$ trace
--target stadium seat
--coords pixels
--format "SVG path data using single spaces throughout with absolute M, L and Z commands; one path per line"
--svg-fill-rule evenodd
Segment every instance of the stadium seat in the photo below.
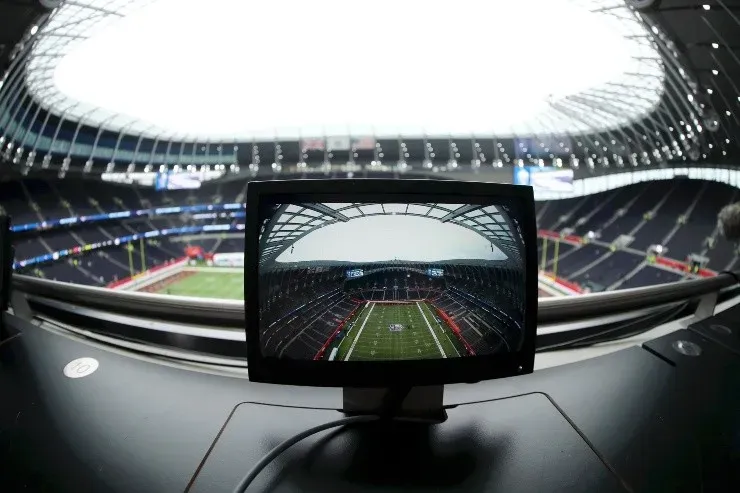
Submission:
M 634 269 L 645 258 L 629 252 L 619 251 L 607 253 L 608 258 L 592 268 L 570 279 L 579 284 L 594 283 L 603 286 L 604 288 L 609 287 Z
M 648 286 L 679 281 L 684 278 L 683 274 L 668 271 L 648 265 L 646 265 L 632 277 L 624 282 L 619 288 L 626 288 Z
M 716 216 L 721 207 L 737 199 L 736 190 L 719 183 L 676 180 L 672 182 L 641 183 L 590 196 L 537 204 L 540 229 L 573 228 L 578 236 L 594 230 L 602 233 L 592 244 L 576 247 L 563 241 L 559 241 L 557 268 L 559 275 L 580 282 L 609 286 L 639 265 L 648 246 L 666 241 L 668 258 L 683 260 L 690 253 L 702 253 L 708 257 L 710 269 L 720 270 L 731 265 L 736 259 L 735 246 L 717 235 Z M 0 183 L 3 210 L 12 215 L 15 224 L 67 217 L 71 214 L 86 214 L 127 210 L 155 206 L 244 201 L 244 182 L 208 184 L 197 190 L 159 192 L 149 189 L 97 182 L 95 187 L 86 186 L 83 180 L 55 180 L 25 179 Z M 119 221 L 114 220 L 91 224 L 80 224 L 67 229 L 56 228 L 35 233 L 16 234 L 17 259 L 46 254 L 50 251 L 104 241 L 138 232 L 196 224 L 223 224 L 223 219 L 195 219 L 187 215 L 174 214 Z M 239 252 L 244 250 L 244 241 L 240 234 L 199 238 L 162 238 L 145 246 L 145 266 L 150 267 L 181 256 L 187 244 L 201 246 L 207 252 Z M 66 275 L 73 282 L 94 283 L 101 277 L 108 281 L 130 274 L 128 251 L 122 247 L 108 248 L 102 257 L 92 254 L 80 256 L 82 269 L 86 258 L 92 260 L 93 275 Z M 635 238 L 628 251 L 611 252 L 602 245 L 636 229 Z M 644 269 L 622 286 L 659 282 L 665 275 Z M 548 239 L 544 269 L 550 271 L 555 268 L 555 241 Z M 654 209 L 667 189 L 672 189 L 670 196 L 656 211 L 652 218 L 646 219 L 645 213 Z M 537 262 L 542 269 L 543 239 L 537 239 Z M 140 244 L 134 244 L 136 271 L 141 269 Z M 692 202 L 697 203 L 682 226 L 678 218 L 684 215 Z M 615 210 L 626 207 L 625 215 L 615 218 Z M 33 267 L 45 272 L 55 270 L 46 265 Z M 715 239 L 712 249 L 705 240 L 710 236 Z M 372 298 L 381 295 L 371 290 L 366 295 Z M 703 191 L 698 200 L 697 184 Z M 60 272 L 69 271 L 66 266 Z

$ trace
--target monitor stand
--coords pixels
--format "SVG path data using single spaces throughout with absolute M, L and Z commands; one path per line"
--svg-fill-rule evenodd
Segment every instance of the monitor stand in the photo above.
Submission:
M 443 384 L 435 386 L 372 388 L 360 388 L 344 387 L 343 392 L 343 412 L 348 415 L 359 415 L 376 414 L 390 419 L 431 424 L 443 423 L 447 418 L 447 414 L 443 406 Z

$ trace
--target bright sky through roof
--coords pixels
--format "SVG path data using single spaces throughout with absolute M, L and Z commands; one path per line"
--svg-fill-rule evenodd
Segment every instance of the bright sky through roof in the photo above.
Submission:
M 290 248 L 277 257 L 277 262 L 328 261 L 371 262 L 394 260 L 428 262 L 463 259 L 506 260 L 506 255 L 479 234 L 453 223 L 445 223 L 429 218 L 399 215 L 379 215 L 381 216 L 360 217 L 341 223 L 337 223 L 315 230 L 296 242 L 292 254 Z
M 661 66 L 639 62 L 640 56 L 654 56 L 649 46 L 637 46 L 633 23 L 612 16 L 590 12 L 588 3 L 565 0 L 458 0 L 454 2 L 406 0 L 156 0 L 132 0 L 144 6 L 93 29 L 89 38 L 50 50 L 57 53 L 72 49 L 60 59 L 43 57 L 38 69 L 55 64 L 53 86 L 66 98 L 57 104 L 66 108 L 70 100 L 79 103 L 68 112 L 111 127 L 154 136 L 171 135 L 229 140 L 283 137 L 372 134 L 381 136 L 529 134 L 573 131 L 580 123 L 553 111 L 549 101 L 626 78 L 628 73 L 649 73 L 635 96 L 626 95 L 637 115 L 659 100 L 663 74 Z

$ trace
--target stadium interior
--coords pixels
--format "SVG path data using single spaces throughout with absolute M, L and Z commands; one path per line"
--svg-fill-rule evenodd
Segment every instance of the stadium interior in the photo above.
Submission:
M 228 414 L 235 434 L 255 443 L 272 442 L 324 421 L 338 406 L 336 389 L 273 388 L 248 382 L 245 325 L 244 251 L 247 183 L 266 180 L 373 179 L 451 180 L 533 186 L 537 227 L 536 265 L 520 266 L 515 220 L 467 205 L 413 204 L 402 212 L 374 212 L 355 204 L 287 209 L 277 227 L 267 228 L 260 262 L 270 264 L 260 305 L 264 354 L 298 360 L 357 361 L 474 356 L 509 352 L 522 343 L 523 270 L 537 270 L 539 302 L 534 374 L 520 377 L 525 384 L 492 382 L 446 387 L 445 405 L 460 406 L 459 415 L 511 437 L 534 422 L 575 428 L 577 437 L 552 484 L 513 464 L 549 465 L 505 441 L 471 461 L 479 468 L 512 452 L 511 473 L 494 480 L 472 474 L 445 486 L 439 476 L 425 484 L 409 465 L 394 481 L 374 483 L 343 461 L 329 466 L 327 457 L 342 457 L 345 441 L 313 456 L 308 446 L 290 456 L 287 475 L 260 483 L 265 491 L 409 491 L 480 491 L 492 480 L 504 491 L 733 491 L 739 484 L 740 399 L 730 395 L 740 382 L 740 165 L 740 0 L 524 0 L 513 2 L 460 1 L 456 8 L 385 0 L 362 8 L 331 0 L 255 2 L 243 0 L 0 0 L 0 216 L 11 217 L 12 301 L 0 330 L 0 491 L 133 491 L 229 491 L 241 475 L 236 442 L 219 441 Z M 511 260 L 493 268 L 480 262 L 387 261 L 312 265 L 277 261 L 309 232 L 334 222 L 381 214 L 410 215 L 458 225 L 487 239 Z M 81 358 L 93 358 L 95 386 L 84 388 L 65 368 Z M 461 459 L 459 441 L 476 433 L 461 428 L 440 440 Z M 391 43 L 380 26 L 390 18 L 409 33 Z M 591 400 L 599 413 L 622 409 L 607 425 L 583 411 Z M 700 466 L 670 450 L 695 446 Z M 46 450 L 45 432 L 63 444 L 60 455 Z M 564 474 L 589 470 L 581 485 L 567 483 Z M 506 399 L 525 395 L 526 417 Z M 255 463 L 265 448 L 256 445 L 244 457 Z M 151 464 L 131 458 L 151 449 Z M 260 17 L 280 19 L 278 25 L 245 19 Z M 92 404 L 96 391 L 112 404 Z M 583 379 L 581 394 L 566 382 Z M 142 408 L 121 416 L 132 400 Z M 276 41 L 273 29 L 294 34 Z M 373 455 L 377 443 L 360 437 Z M 607 437 L 609 425 L 625 438 Z M 321 473 L 307 473 L 314 458 Z M 693 443 L 677 429 L 702 438 Z M 209 400 L 214 410 L 195 412 Z M 121 386 L 120 398 L 105 392 Z M 490 30 L 498 31 L 492 52 Z M 500 40 L 518 39 L 509 49 Z

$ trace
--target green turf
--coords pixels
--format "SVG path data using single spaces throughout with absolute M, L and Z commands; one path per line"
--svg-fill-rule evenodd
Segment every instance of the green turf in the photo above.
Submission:
M 349 361 L 368 360 L 430 359 L 448 357 L 456 357 L 466 354 L 451 331 L 444 323 L 437 322 L 433 309 L 425 302 L 415 302 L 407 304 L 391 304 L 371 303 L 364 305 L 348 324 L 349 328 L 345 336 L 339 343 L 335 360 Z M 391 324 L 402 324 L 404 329 L 395 332 L 388 329 Z
M 158 292 L 164 294 L 209 298 L 231 299 L 244 300 L 244 276 L 242 273 L 228 272 L 219 272 L 215 268 L 214 271 L 205 271 L 197 272 L 182 280 L 176 282 Z

